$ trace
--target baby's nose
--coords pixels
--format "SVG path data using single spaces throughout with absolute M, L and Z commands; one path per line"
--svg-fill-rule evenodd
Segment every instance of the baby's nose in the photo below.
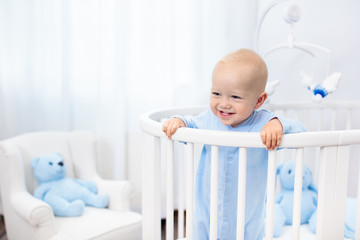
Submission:
M 223 98 L 220 103 L 220 106 L 224 108 L 228 108 L 230 105 L 229 100 L 225 98 Z

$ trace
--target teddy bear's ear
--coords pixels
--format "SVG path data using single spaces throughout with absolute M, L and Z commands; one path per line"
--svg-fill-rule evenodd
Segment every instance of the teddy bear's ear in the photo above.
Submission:
M 31 165 L 34 169 L 40 159 L 40 157 L 36 157 L 32 159 L 31 161 Z
M 308 189 L 316 193 L 318 193 L 317 187 L 315 185 L 313 181 L 313 179 L 308 187 Z
M 314 181 L 312 177 L 312 173 L 311 169 L 307 166 L 305 164 L 304 169 L 304 171 L 307 171 L 311 174 L 306 175 L 309 176 L 311 179 L 311 181 L 308 187 L 309 190 L 314 192 L 317 193 L 318 193 L 317 187 L 315 186 Z

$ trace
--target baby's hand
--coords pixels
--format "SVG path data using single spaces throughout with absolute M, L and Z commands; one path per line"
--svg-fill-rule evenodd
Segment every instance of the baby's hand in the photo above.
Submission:
M 281 142 L 281 140 L 283 133 L 283 128 L 281 122 L 277 118 L 273 118 L 275 119 L 270 120 L 263 128 L 260 133 L 263 144 L 265 145 L 267 150 L 273 150 L 279 146 Z
M 182 127 L 186 127 L 185 123 L 180 119 L 178 118 L 172 118 L 163 123 L 162 130 L 170 140 L 172 136 L 175 132 L 176 132 L 178 128 Z

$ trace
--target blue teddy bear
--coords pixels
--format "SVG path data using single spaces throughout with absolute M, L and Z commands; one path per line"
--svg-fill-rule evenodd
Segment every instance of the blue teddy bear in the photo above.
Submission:
M 281 191 L 275 195 L 274 218 L 274 237 L 280 237 L 282 229 L 284 225 L 291 225 L 293 217 L 293 204 L 294 190 L 295 168 L 295 162 L 291 161 L 282 164 L 277 167 L 277 173 L 280 177 Z M 307 223 L 316 216 L 317 202 L 317 190 L 313 182 L 312 173 L 308 166 L 304 166 L 303 169 L 302 192 L 301 197 L 302 197 L 301 204 L 301 224 Z
M 100 208 L 108 207 L 109 199 L 108 195 L 97 195 L 97 187 L 93 181 L 83 181 L 78 179 L 66 178 L 66 170 L 62 156 L 58 153 L 41 156 L 32 159 L 31 164 L 33 168 L 35 177 L 39 184 L 34 193 L 35 197 L 46 202 L 52 207 L 53 211 L 56 216 L 63 216 L 70 217 L 82 215 L 85 205 Z
M 295 162 L 290 161 L 277 166 L 277 173 L 280 177 L 281 191 L 277 194 L 276 194 L 274 210 L 274 237 L 279 237 L 282 229 L 284 225 L 292 225 L 293 209 L 294 183 L 295 175 Z M 302 198 L 301 205 L 301 224 L 309 223 L 309 228 L 311 232 L 316 233 L 317 209 L 317 189 L 313 182 L 312 173 L 308 166 L 303 166 Z M 357 199 L 355 198 L 348 198 L 346 204 L 345 223 L 344 236 L 351 239 L 355 238 Z

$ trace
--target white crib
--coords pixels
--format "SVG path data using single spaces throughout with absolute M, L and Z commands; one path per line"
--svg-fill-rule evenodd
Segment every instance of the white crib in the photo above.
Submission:
M 238 133 L 182 128 L 178 130 L 171 140 L 167 139 L 161 129 L 161 121 L 174 115 L 195 115 L 201 112 L 206 107 L 189 107 L 162 110 L 146 113 L 141 118 L 141 127 L 144 132 L 143 187 L 142 193 L 143 233 L 143 239 L 161 240 L 161 230 L 162 206 L 166 204 L 166 240 L 185 238 L 191 240 L 193 231 L 193 208 L 194 174 L 198 157 L 198 150 L 204 144 L 211 145 L 212 149 L 210 215 L 210 240 L 216 240 L 217 234 L 217 164 L 218 150 L 219 146 L 226 146 L 239 147 L 239 165 L 237 221 L 237 239 L 244 239 L 245 203 L 246 169 L 246 156 L 247 148 L 255 147 L 260 148 L 264 147 L 258 133 Z M 311 164 L 318 189 L 318 205 L 316 238 L 321 240 L 344 239 L 345 204 L 348 193 L 348 173 L 353 171 L 349 171 L 349 162 L 359 162 L 360 130 L 349 129 L 359 129 L 360 103 L 352 102 L 325 102 L 321 103 L 303 102 L 296 103 L 268 104 L 263 108 L 269 109 L 282 116 L 299 119 L 308 128 L 309 132 L 284 135 L 281 146 L 284 150 L 269 152 L 268 163 L 268 169 L 266 219 L 266 239 L 273 239 L 273 227 L 274 199 L 276 191 L 276 164 L 291 158 L 296 160 L 292 239 L 300 239 L 300 223 L 302 176 L 303 163 L 307 161 Z M 355 239 L 360 240 L 360 208 L 358 208 L 357 216 L 356 235 Z M 174 237 L 174 209 L 178 210 L 178 235 Z M 162 185 L 165 185 L 166 198 L 162 198 Z M 356 180 L 359 174 L 357 169 L 353 175 Z M 186 235 L 184 231 L 184 220 L 186 220 Z M 184 219 L 184 212 L 186 208 L 186 219 Z M 360 206 L 360 197 L 357 204 Z M 165 171 L 163 175 L 161 168 Z M 183 144 L 178 142 L 187 142 Z

